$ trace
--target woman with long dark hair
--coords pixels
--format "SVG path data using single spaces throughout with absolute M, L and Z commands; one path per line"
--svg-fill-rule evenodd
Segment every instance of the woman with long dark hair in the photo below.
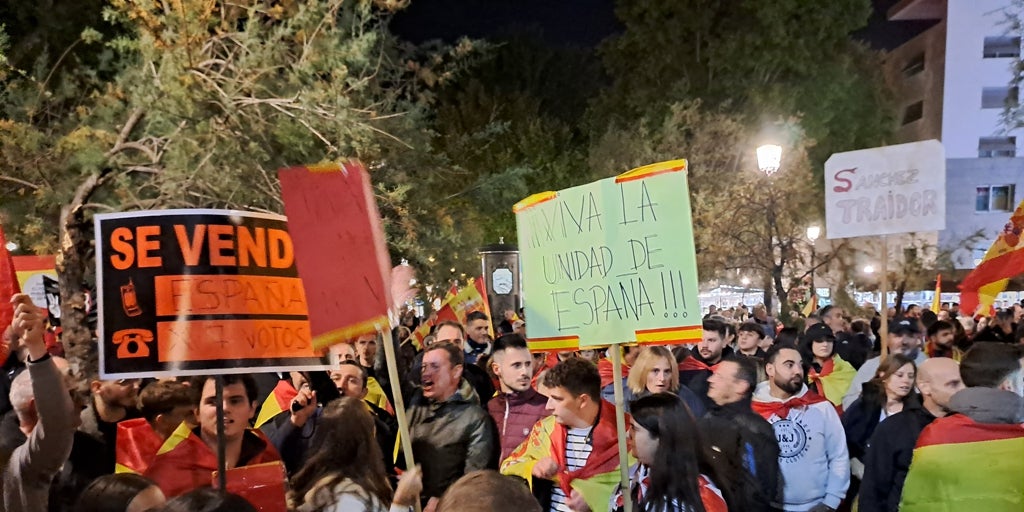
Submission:
M 856 375 L 857 371 L 851 364 L 840 357 L 836 352 L 836 338 L 831 328 L 823 323 L 812 325 L 801 338 L 798 349 L 803 359 L 809 389 L 832 403 L 841 415 L 842 398 Z
M 856 459 L 863 459 L 870 439 L 879 423 L 888 417 L 901 412 L 907 402 L 917 400 L 914 390 L 916 379 L 916 366 L 914 360 L 902 354 L 895 353 L 889 355 L 880 365 L 873 379 L 863 384 L 861 397 L 854 402 L 842 418 L 851 460 Z M 859 474 L 854 464 L 854 475 L 859 478 L 863 473 Z
M 323 410 L 313 444 L 318 449 L 292 479 L 292 490 L 289 494 L 290 507 L 299 512 L 383 512 L 389 510 L 406 510 L 415 503 L 421 488 L 419 468 L 415 468 L 405 473 L 399 481 L 397 491 L 393 494 L 386 474 L 380 449 L 374 437 L 374 420 L 363 401 L 353 397 L 344 397 L 329 403 Z
M 75 512 L 142 512 L 157 508 L 165 504 L 166 499 L 160 488 L 152 481 L 140 475 L 129 473 L 119 473 L 101 476 L 89 484 L 79 497 L 75 506 Z
M 639 463 L 630 468 L 631 482 L 629 493 L 624 493 L 620 487 L 612 497 L 611 510 L 621 510 L 625 499 L 632 499 L 638 510 L 646 512 L 726 512 L 728 508 L 722 494 L 709 475 L 714 472 L 701 454 L 702 444 L 695 420 L 683 401 L 678 396 L 668 393 L 656 393 L 633 401 L 631 408 L 630 430 L 633 451 Z

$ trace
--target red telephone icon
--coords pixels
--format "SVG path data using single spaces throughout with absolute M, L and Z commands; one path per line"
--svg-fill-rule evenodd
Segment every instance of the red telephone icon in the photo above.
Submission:
M 147 343 L 153 342 L 153 335 L 152 331 L 145 329 L 127 329 L 114 332 L 112 338 L 113 343 L 118 346 L 117 355 L 117 359 L 145 357 L 149 357 L 150 351 Z

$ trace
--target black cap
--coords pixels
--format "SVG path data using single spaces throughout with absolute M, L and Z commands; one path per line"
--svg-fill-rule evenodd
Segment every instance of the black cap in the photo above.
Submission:
M 808 328 L 802 337 L 802 341 L 807 342 L 813 342 L 817 340 L 822 340 L 835 341 L 835 336 L 831 328 L 827 325 L 823 323 L 817 323 Z
M 918 334 L 922 333 L 919 323 L 916 319 L 903 318 L 889 322 L 889 333 L 894 334 Z

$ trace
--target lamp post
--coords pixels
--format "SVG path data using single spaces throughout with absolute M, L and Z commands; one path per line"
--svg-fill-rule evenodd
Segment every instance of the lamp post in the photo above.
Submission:
M 808 226 L 806 233 L 807 239 L 809 240 L 811 249 L 811 264 L 810 283 L 812 295 L 816 295 L 815 278 L 815 243 L 820 235 L 820 226 Z
M 756 149 L 757 160 L 759 169 L 769 177 L 779 170 L 781 166 L 782 147 L 778 145 L 767 144 L 761 146 Z
M 741 280 L 742 285 L 743 284 L 744 288 L 743 295 L 742 293 L 741 299 L 741 303 L 745 304 L 745 295 L 747 292 L 751 281 L 748 277 L 744 276 Z
M 774 191 L 769 183 L 768 192 L 768 206 L 765 217 L 769 235 L 769 244 L 771 248 L 772 268 L 771 274 L 766 276 L 766 284 L 764 292 L 764 305 L 772 312 L 771 289 L 771 283 L 775 282 L 776 278 L 781 279 L 782 265 L 775 262 L 774 253 L 776 242 L 772 239 L 770 234 L 774 232 L 777 223 Z M 772 175 L 780 169 L 781 165 L 782 147 L 774 144 L 767 144 L 756 148 L 756 153 L 758 168 L 763 173 L 771 180 Z M 784 257 L 780 250 L 780 263 Z M 780 301 L 785 300 L 780 297 Z

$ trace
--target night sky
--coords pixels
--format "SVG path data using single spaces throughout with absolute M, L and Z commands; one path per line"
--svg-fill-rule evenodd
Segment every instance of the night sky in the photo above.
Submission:
M 595 47 L 600 41 L 623 29 L 614 14 L 614 0 L 413 0 L 409 8 L 397 15 L 392 23 L 392 29 L 404 38 L 417 43 L 433 39 L 453 41 L 462 36 L 492 39 L 515 33 L 530 32 L 539 33 L 547 43 L 553 46 Z M 899 0 L 873 0 L 874 10 L 867 27 L 851 35 L 877 49 L 892 49 L 937 23 L 933 21 L 919 22 L 888 22 L 885 13 Z

